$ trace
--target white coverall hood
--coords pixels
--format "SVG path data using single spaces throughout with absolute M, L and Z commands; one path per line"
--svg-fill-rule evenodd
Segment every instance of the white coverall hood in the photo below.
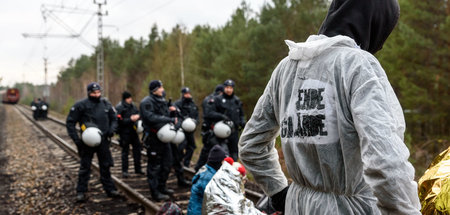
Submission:
M 289 48 L 289 59 L 296 60 L 310 61 L 314 57 L 320 54 L 325 50 L 335 45 L 342 45 L 352 47 L 358 47 L 354 41 L 354 40 L 346 36 L 327 37 L 323 35 L 310 35 L 306 42 L 300 43 L 296 43 L 289 40 L 285 40 L 285 42 Z
M 409 152 L 403 141 L 405 125 L 402 109 L 382 67 L 374 56 L 358 47 L 353 40 L 345 36 L 327 37 L 323 35 L 313 35 L 304 43 L 297 43 L 286 41 L 290 49 L 289 55 L 279 63 L 255 107 L 254 111 L 241 136 L 239 143 L 239 155 L 242 162 L 267 195 L 272 196 L 282 190 L 288 185 L 287 180 L 280 167 L 278 153 L 275 147 L 275 138 L 280 134 L 282 149 L 287 170 L 293 181 L 287 194 L 285 208 L 287 214 L 419 214 L 420 205 L 417 192 L 417 184 L 414 180 L 414 169 L 408 161 Z

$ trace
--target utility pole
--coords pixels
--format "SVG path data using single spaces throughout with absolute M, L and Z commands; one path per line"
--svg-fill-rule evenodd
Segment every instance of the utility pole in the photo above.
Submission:
M 46 57 L 44 57 L 44 70 L 45 74 L 44 81 L 44 85 L 43 96 L 44 98 L 48 98 L 50 96 L 50 92 L 48 84 L 48 79 L 47 62 L 48 58 Z
M 98 18 L 98 35 L 97 56 L 97 81 L 104 89 L 104 96 L 107 97 L 107 87 L 104 82 L 104 64 L 103 47 L 102 38 L 103 40 L 102 33 L 103 24 L 102 21 L 102 17 L 103 15 L 108 15 L 107 11 L 103 14 L 101 6 L 107 4 L 106 0 L 102 2 L 98 2 L 95 0 L 93 0 L 94 4 L 98 4 L 98 10 L 97 14 Z
M 182 32 L 180 28 L 179 33 L 179 45 L 180 59 L 181 75 L 181 87 L 184 87 L 185 86 L 184 77 L 184 70 L 183 57 L 184 59 L 183 55 L 183 51 L 182 36 Z

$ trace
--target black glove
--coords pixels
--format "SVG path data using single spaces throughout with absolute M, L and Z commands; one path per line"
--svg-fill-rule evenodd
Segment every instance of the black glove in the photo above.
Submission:
M 182 122 L 181 124 L 180 119 L 177 124 L 174 125 L 174 126 L 177 131 L 180 127 L 181 129 Z
M 77 151 L 80 157 L 82 155 L 81 152 L 82 154 L 83 141 L 82 143 L 81 139 L 76 139 L 78 140 L 74 140 L 74 142 L 77 148 Z
M 276 211 L 281 211 L 284 215 L 285 209 L 285 205 L 286 197 L 289 187 L 288 185 L 286 188 L 285 188 L 281 191 L 277 193 L 271 197 L 271 203 L 274 209 L 278 210 Z
M 105 133 L 105 137 L 109 137 L 110 138 L 114 136 L 114 131 L 113 131 L 110 129 Z
M 223 114 L 222 115 L 222 119 L 225 121 L 230 121 L 230 119 L 227 115 Z
M 239 125 L 241 128 L 242 129 L 245 127 L 246 123 L 245 121 L 241 121 Z
M 79 148 L 83 143 L 82 143 L 81 139 L 76 139 L 78 140 L 74 140 L 75 145 Z

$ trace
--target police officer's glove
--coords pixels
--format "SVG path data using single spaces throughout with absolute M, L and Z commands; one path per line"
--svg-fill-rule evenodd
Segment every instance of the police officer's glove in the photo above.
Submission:
M 144 148 L 148 150 L 150 147 L 149 143 L 145 142 L 144 141 L 143 146 Z
M 78 151 L 79 156 L 81 156 L 81 150 L 83 146 L 83 142 L 79 139 L 78 139 L 74 141 L 77 148 L 77 153 Z
M 110 129 L 105 133 L 105 137 L 110 138 L 114 136 L 114 131 Z
M 209 130 L 209 126 L 205 123 L 202 123 L 201 131 L 204 132 L 208 131 Z
M 82 143 L 81 139 L 78 139 L 74 141 L 75 145 L 79 148 L 83 143 Z
M 223 121 L 230 121 L 230 119 L 227 115 L 223 114 L 222 113 L 222 117 Z
M 271 197 L 271 203 L 274 209 L 275 209 L 284 213 L 285 212 L 285 208 L 286 196 L 290 185 L 289 185 L 281 191 L 277 193 Z
M 180 122 L 174 125 L 174 126 L 177 131 L 180 127 L 181 129 L 181 123 Z
M 246 124 L 246 122 L 245 121 L 241 121 L 239 125 L 242 130 L 245 126 Z

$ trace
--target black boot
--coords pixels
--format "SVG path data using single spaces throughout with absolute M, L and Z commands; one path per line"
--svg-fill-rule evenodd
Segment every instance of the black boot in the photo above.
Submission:
M 174 194 L 174 190 L 173 189 L 169 189 L 166 187 L 162 187 L 164 188 L 159 188 L 159 192 L 163 194 L 171 195 Z
M 76 198 L 76 202 L 85 202 L 87 200 L 86 195 L 82 192 L 78 192 Z
M 110 197 L 115 198 L 120 197 L 120 193 L 116 190 L 111 190 L 113 191 L 107 191 L 106 193 L 108 197 Z
M 129 177 L 129 173 L 127 172 L 122 172 L 122 177 L 124 178 L 128 178 Z
M 176 178 L 178 178 L 178 187 L 188 187 L 192 185 L 192 183 L 184 178 L 185 177 L 181 176 Z
M 170 197 L 167 195 L 161 193 L 157 191 L 155 191 L 151 193 L 152 198 L 156 201 L 164 201 L 169 199 Z

